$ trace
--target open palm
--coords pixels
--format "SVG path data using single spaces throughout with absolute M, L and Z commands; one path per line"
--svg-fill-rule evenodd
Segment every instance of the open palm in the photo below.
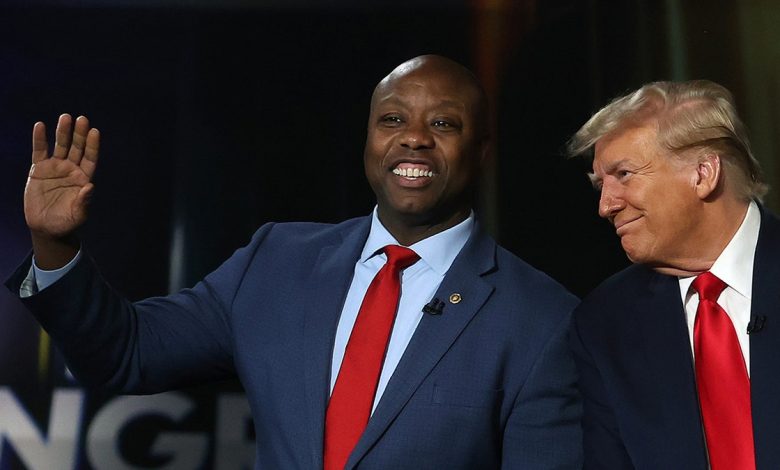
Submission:
M 68 236 L 86 220 L 88 198 L 94 186 L 91 181 L 97 164 L 100 135 L 98 129 L 90 129 L 88 119 L 83 116 L 77 117 L 74 127 L 71 115 L 63 114 L 59 119 L 57 126 L 55 148 L 49 157 L 45 126 L 42 122 L 36 123 L 33 129 L 32 165 L 25 190 L 24 203 L 25 218 L 30 229 L 34 234 L 45 237 L 60 238 Z

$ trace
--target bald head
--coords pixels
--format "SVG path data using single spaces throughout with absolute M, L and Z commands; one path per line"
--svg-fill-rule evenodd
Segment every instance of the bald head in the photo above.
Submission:
M 463 101 L 469 107 L 475 122 L 480 126 L 479 135 L 486 136 L 488 132 L 488 110 L 486 93 L 474 74 L 461 64 L 443 56 L 429 54 L 418 56 L 400 64 L 378 83 L 372 95 L 371 105 L 372 111 L 379 99 L 400 82 L 408 80 L 415 80 L 436 82 L 445 81 L 456 89 Z

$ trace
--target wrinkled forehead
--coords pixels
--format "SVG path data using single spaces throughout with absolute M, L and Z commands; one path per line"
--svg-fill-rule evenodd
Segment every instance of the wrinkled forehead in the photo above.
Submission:
M 660 145 L 658 141 L 658 129 L 652 125 L 635 126 L 618 129 L 605 135 L 596 142 L 594 148 L 594 157 L 592 163 L 592 168 L 595 173 L 608 172 L 624 164 L 629 164 L 634 166 L 641 165 L 661 158 L 666 159 L 672 156 L 671 152 Z

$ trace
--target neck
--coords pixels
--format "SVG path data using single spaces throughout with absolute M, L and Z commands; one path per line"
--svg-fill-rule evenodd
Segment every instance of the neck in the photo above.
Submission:
M 683 278 L 688 277 L 696 276 L 706 271 L 711 267 L 712 263 L 710 263 L 709 266 L 704 269 L 696 270 L 693 271 L 666 266 L 653 267 L 654 270 L 662 274 Z
M 711 203 L 706 203 L 701 216 L 695 227 L 695 231 L 688 239 L 688 243 L 681 248 L 679 258 L 670 263 L 659 264 L 651 267 L 659 273 L 682 277 L 694 276 L 709 270 L 735 235 L 747 215 L 748 203 L 733 199 L 726 199 Z
M 409 246 L 415 243 L 451 228 L 467 219 L 471 211 L 471 208 L 465 208 L 454 213 L 443 219 L 421 220 L 414 217 L 392 216 L 385 215 L 381 209 L 378 210 L 378 216 L 381 223 L 395 239 L 404 246 Z

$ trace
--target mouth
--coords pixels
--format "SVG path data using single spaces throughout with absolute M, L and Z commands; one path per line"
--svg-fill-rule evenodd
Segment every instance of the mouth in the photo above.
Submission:
M 435 177 L 436 174 L 429 164 L 417 162 L 410 162 L 402 161 L 394 166 L 391 171 L 397 176 L 409 181 L 415 181 L 419 179 L 429 179 Z
M 614 221 L 613 219 L 613 223 L 615 227 L 617 236 L 620 236 L 628 230 L 628 226 L 642 217 L 638 216 L 628 220 Z

